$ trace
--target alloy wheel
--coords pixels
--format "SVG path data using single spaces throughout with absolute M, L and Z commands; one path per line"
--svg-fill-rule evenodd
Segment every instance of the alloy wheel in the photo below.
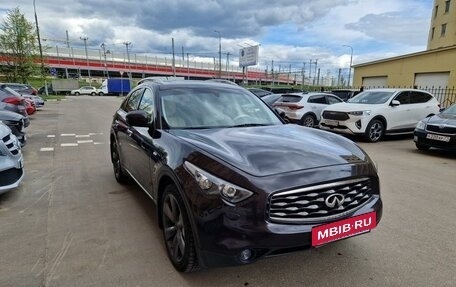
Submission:
M 165 237 L 166 244 L 173 261 L 177 263 L 181 262 L 185 254 L 186 243 L 185 242 L 185 227 L 182 212 L 175 196 L 168 192 L 165 196 L 163 203 L 163 225 Z
M 313 117 L 309 115 L 305 117 L 303 121 L 303 126 L 308 127 L 314 127 L 315 123 L 315 121 Z
M 369 133 L 369 139 L 373 142 L 374 142 L 378 141 L 381 137 L 383 133 L 383 127 L 381 123 L 377 121 L 370 126 Z

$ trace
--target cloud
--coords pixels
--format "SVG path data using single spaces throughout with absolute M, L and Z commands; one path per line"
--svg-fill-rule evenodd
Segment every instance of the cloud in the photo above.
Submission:
M 425 44 L 427 41 L 427 37 L 429 26 L 429 20 L 421 17 L 404 17 L 403 12 L 392 12 L 378 15 L 370 14 L 363 16 L 358 22 L 345 25 L 346 28 L 363 33 L 363 34 L 372 39 L 377 39 L 377 41 L 389 42 L 412 45 L 416 46 Z
M 157 1 L 119 0 L 77 0 L 64 3 L 59 0 L 38 0 L 36 4 L 42 37 L 60 40 L 53 45 L 62 45 L 68 29 L 71 45 L 75 47 L 83 47 L 83 43 L 78 37 L 84 36 L 89 38 L 88 45 L 90 49 L 99 49 L 99 45 L 103 42 L 107 44 L 111 50 L 125 51 L 124 41 L 132 42 L 131 52 L 164 55 L 171 55 L 171 38 L 175 39 L 175 52 L 180 53 L 182 48 L 194 59 L 208 57 L 208 61 L 218 56 L 218 35 L 214 30 L 220 31 L 222 38 L 222 47 L 224 58 L 228 52 L 232 61 L 237 61 L 239 47 L 254 42 L 261 43 L 260 54 L 260 66 L 270 64 L 273 59 L 276 63 L 287 67 L 291 64 L 296 69 L 302 67 L 304 62 L 317 59 L 319 68 L 331 70 L 348 67 L 351 50 L 341 45 L 350 45 L 354 48 L 353 63 L 358 63 L 425 49 L 429 27 L 429 20 L 433 4 L 428 0 L 383 0 L 380 6 L 378 0 L 260 0 L 256 1 L 236 0 L 206 0 L 202 1 L 184 0 Z M 16 0 L 13 7 L 11 2 L 0 2 L 0 16 L 5 15 L 6 10 L 18 6 L 30 21 L 34 22 L 32 0 Z

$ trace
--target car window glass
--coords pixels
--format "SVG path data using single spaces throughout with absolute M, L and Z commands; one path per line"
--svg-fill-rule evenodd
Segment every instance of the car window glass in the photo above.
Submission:
M 426 93 L 420 92 L 411 92 L 411 98 L 410 100 L 412 104 L 419 103 L 424 103 L 428 101 L 432 98 L 432 96 Z
M 139 102 L 140 101 L 143 89 L 139 89 L 134 91 L 133 91 L 128 100 L 125 106 L 125 111 L 128 112 L 132 111 L 137 109 Z
M 393 92 L 385 91 L 377 91 L 373 90 L 375 91 L 365 91 L 360 93 L 356 96 L 346 101 L 349 103 L 372 104 L 382 104 L 387 102 L 393 94 Z
M 148 116 L 149 121 L 153 118 L 154 106 L 154 101 L 153 94 L 150 89 L 147 89 L 147 87 L 144 91 L 143 96 L 141 99 L 140 105 L 139 106 L 139 110 L 142 110 L 146 112 Z
M 293 103 L 298 102 L 302 99 L 302 96 L 296 95 L 282 95 L 280 99 L 279 98 L 278 102 L 289 102 Z
M 335 97 L 331 96 L 327 96 L 328 105 L 329 104 L 333 104 L 342 102 L 341 101 L 341 100 Z
M 177 87 L 160 91 L 161 106 L 163 119 L 168 128 L 177 129 L 213 128 L 256 125 L 275 125 L 282 124 L 277 115 L 272 112 L 258 97 L 247 91 L 242 89 L 234 89 L 223 87 L 218 88 L 212 87 L 201 87 L 195 88 Z
M 311 103 L 326 104 L 326 99 L 324 95 L 316 95 L 318 96 L 313 96 L 309 97 L 308 102 Z
M 395 100 L 399 101 L 401 105 L 406 104 L 410 104 L 410 93 L 408 92 L 402 92 L 397 96 L 396 96 L 394 100 Z

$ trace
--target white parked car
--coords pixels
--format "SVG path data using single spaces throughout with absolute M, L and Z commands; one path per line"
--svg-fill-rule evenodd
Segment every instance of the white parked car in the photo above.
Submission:
M 91 95 L 93 96 L 98 95 L 102 96 L 103 95 L 103 91 L 94 87 L 90 86 L 83 86 L 76 90 L 73 90 L 69 93 L 72 95 L 77 95 L 75 96 L 82 95 Z
M 18 186 L 22 180 L 24 175 L 23 170 L 23 159 L 21 151 L 21 146 L 16 136 L 12 133 L 10 128 L 0 121 L 0 194 L 5 192 Z
M 322 119 L 320 123 L 320 128 L 326 130 L 348 134 L 363 135 L 367 141 L 373 142 L 377 142 L 386 134 L 412 133 L 414 129 L 419 121 L 429 116 L 438 114 L 440 109 L 440 105 L 433 95 L 425 91 L 413 89 L 371 89 L 363 92 L 348 100 L 347 102 L 333 105 L 324 109 L 322 115 Z
M 340 98 L 332 94 L 317 92 L 313 92 L 309 93 L 301 93 L 283 94 L 272 106 L 280 113 L 285 113 L 285 116 L 292 122 L 308 127 L 313 127 L 317 125 L 320 120 L 320 116 L 323 109 L 330 105 L 343 102 Z

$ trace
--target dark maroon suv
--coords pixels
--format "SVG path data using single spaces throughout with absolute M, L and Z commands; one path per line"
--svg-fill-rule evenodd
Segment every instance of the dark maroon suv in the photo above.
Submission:
M 202 81 L 178 81 L 146 82 L 131 91 L 113 117 L 110 136 L 111 156 L 116 179 L 122 183 L 133 180 L 148 194 L 157 206 L 158 218 L 169 257 L 175 268 L 182 272 L 190 272 L 202 267 L 235 265 L 252 263 L 261 258 L 318 246 L 368 232 L 375 228 L 382 216 L 382 204 L 376 167 L 364 151 L 348 139 L 331 133 L 291 124 L 285 124 L 275 112 L 257 97 L 243 88 L 227 84 Z

